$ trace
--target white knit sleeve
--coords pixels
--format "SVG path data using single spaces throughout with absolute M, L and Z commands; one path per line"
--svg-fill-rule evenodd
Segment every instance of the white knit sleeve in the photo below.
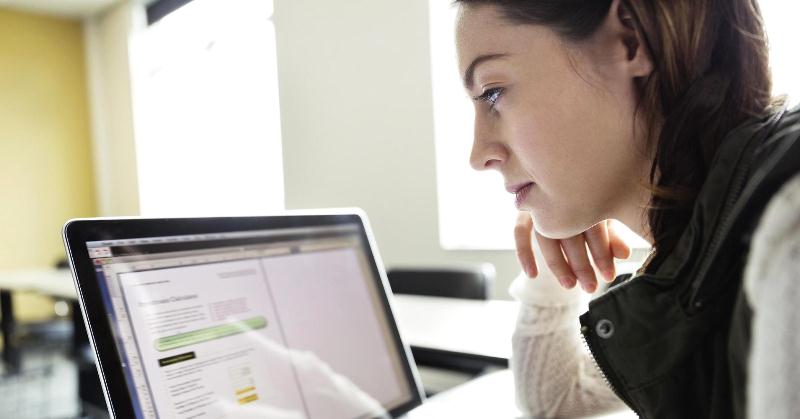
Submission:
M 770 202 L 753 237 L 744 280 L 745 291 L 753 312 L 747 394 L 748 418 L 800 418 L 800 361 L 800 334 L 797 329 L 800 322 L 800 239 L 800 174 L 781 189 Z
M 624 404 L 612 391 L 600 374 L 580 336 L 578 315 L 582 307 L 580 290 L 564 290 L 552 275 L 542 271 L 536 279 L 529 278 L 523 273 L 512 282 L 508 292 L 520 303 L 520 310 L 512 340 L 512 357 L 510 364 L 515 381 L 515 395 L 518 408 L 527 415 L 538 417 L 581 417 L 625 408 Z

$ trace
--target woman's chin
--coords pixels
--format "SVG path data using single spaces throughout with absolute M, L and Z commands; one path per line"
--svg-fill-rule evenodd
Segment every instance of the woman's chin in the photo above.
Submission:
M 542 236 L 550 239 L 559 240 L 570 238 L 579 235 L 590 227 L 583 228 L 577 223 L 566 222 L 567 220 L 560 219 L 556 220 L 552 220 L 545 217 L 537 217 L 535 213 L 532 213 L 534 223 L 534 227 L 537 233 Z

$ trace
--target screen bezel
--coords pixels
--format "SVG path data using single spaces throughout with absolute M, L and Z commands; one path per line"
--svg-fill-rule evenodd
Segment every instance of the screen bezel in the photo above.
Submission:
M 86 242 L 181 235 L 206 234 L 318 226 L 333 226 L 347 224 L 356 224 L 373 276 L 379 283 L 375 284 L 390 330 L 394 350 L 398 353 L 406 382 L 411 399 L 387 412 L 393 417 L 401 415 L 422 404 L 424 398 L 418 374 L 413 365 L 413 359 L 409 347 L 401 338 L 388 296 L 391 291 L 365 213 L 357 209 L 322 213 L 288 212 L 284 215 L 234 217 L 172 218 L 144 218 L 140 217 L 79 219 L 68 221 L 63 228 L 63 237 L 88 335 L 96 356 L 98 369 L 108 408 L 113 417 L 134 417 L 135 411 L 110 321 L 106 313 L 94 265 L 86 246 Z

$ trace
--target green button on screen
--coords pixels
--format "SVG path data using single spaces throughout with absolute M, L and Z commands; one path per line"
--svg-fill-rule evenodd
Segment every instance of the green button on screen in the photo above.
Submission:
M 159 351 L 165 351 L 221 338 L 267 327 L 267 321 L 262 315 L 248 319 L 224 324 L 160 338 L 155 341 L 155 348 Z

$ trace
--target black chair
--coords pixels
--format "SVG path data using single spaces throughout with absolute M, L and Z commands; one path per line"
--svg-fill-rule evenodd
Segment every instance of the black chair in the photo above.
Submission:
M 495 276 L 495 270 L 493 265 L 486 263 L 474 268 L 395 268 L 388 270 L 387 274 L 392 292 L 398 294 L 407 294 L 442 297 L 484 300 L 490 299 Z
M 445 268 L 395 268 L 387 270 L 387 276 L 393 293 L 477 300 L 488 300 L 491 295 L 491 290 L 495 277 L 495 270 L 492 264 L 487 263 L 475 267 Z M 500 367 L 481 359 L 434 349 L 411 346 L 412 354 L 422 376 L 425 393 L 430 397 L 441 391 Z

